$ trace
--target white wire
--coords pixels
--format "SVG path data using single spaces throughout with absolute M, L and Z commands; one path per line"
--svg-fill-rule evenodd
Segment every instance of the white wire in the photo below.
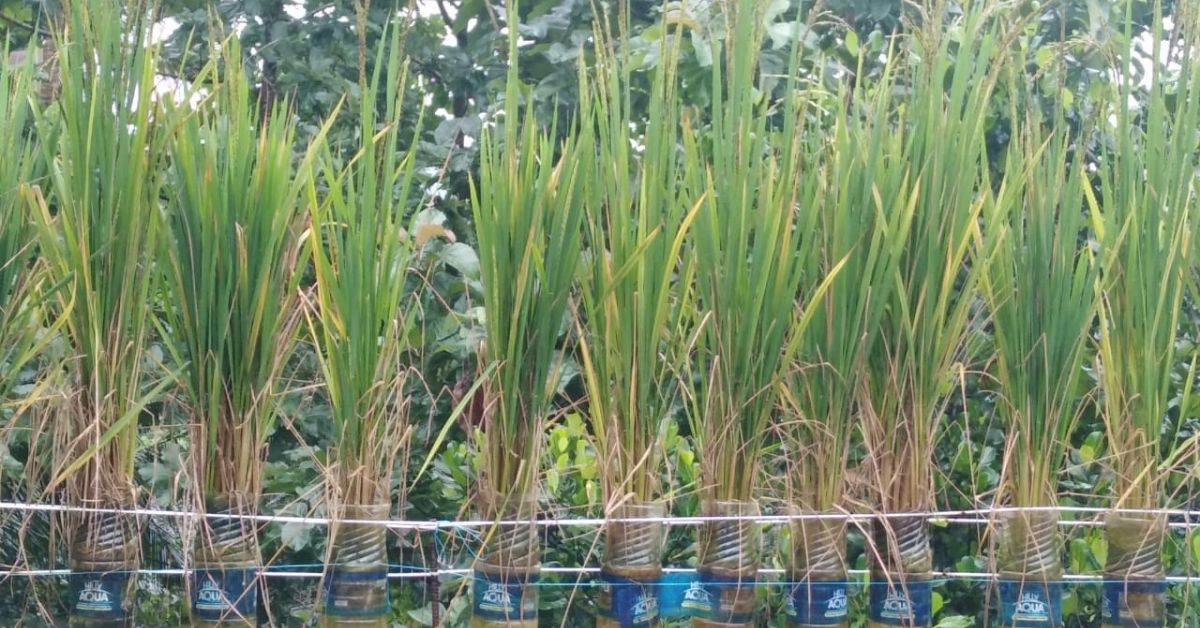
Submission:
M 447 576 L 464 576 L 472 573 L 470 568 L 448 568 L 418 572 L 398 572 L 386 574 L 389 579 L 415 580 L 436 578 Z M 982 572 L 936 571 L 931 572 L 934 579 L 956 580 L 995 581 L 998 577 L 996 573 Z M 41 570 L 0 570 L 0 578 L 24 577 L 69 576 L 73 571 L 66 569 L 45 569 Z M 271 571 L 258 572 L 260 577 L 286 579 L 314 579 L 323 577 L 323 571 Z M 541 567 L 540 574 L 578 575 L 597 574 L 602 570 L 598 567 Z M 139 569 L 132 572 L 142 575 L 186 576 L 194 570 L 174 568 L 170 569 Z M 1105 577 L 1100 574 L 1064 574 L 1062 580 L 1066 582 L 1090 583 L 1105 582 Z M 1165 576 L 1160 580 L 1172 584 L 1200 584 L 1200 576 Z M 776 568 L 760 568 L 757 574 L 777 578 L 787 575 L 787 570 Z M 665 573 L 694 573 L 696 569 L 666 567 L 661 570 Z M 851 569 L 847 571 L 848 576 L 861 576 L 869 574 L 868 570 Z
M 1058 525 L 1071 528 L 1080 527 L 1104 527 L 1105 521 L 1094 519 L 1069 520 L 1065 519 L 1059 519 Z M 980 525 L 992 523 L 992 520 L 980 518 L 959 518 L 954 517 L 941 519 L 937 521 L 953 524 L 975 524 Z M 1200 520 L 1193 522 L 1169 522 L 1165 525 L 1173 529 L 1189 530 L 1195 528 L 1200 528 Z
M 322 517 L 279 515 L 254 515 L 211 513 L 177 510 L 136 508 L 132 509 L 122 509 L 64 505 L 58 504 L 30 504 L 19 502 L 0 502 L 0 510 L 35 512 L 76 513 L 181 518 L 213 518 L 247 520 L 269 523 L 290 523 L 314 525 L 328 525 L 334 522 L 369 525 L 376 525 L 398 529 L 434 530 L 440 526 L 438 521 L 415 521 L 352 519 L 337 519 Z
M 782 524 L 800 520 L 844 520 L 850 522 L 868 522 L 880 519 L 921 518 L 934 522 L 986 524 L 991 521 L 980 516 L 1019 512 L 1050 512 L 1092 514 L 1121 513 L 1183 517 L 1188 521 L 1168 523 L 1171 527 L 1186 528 L 1200 527 L 1200 510 L 1107 508 L 1075 506 L 1029 507 L 995 507 L 980 509 L 890 513 L 807 513 L 768 515 L 626 517 L 600 518 L 555 518 L 530 520 L 436 520 L 413 521 L 278 515 L 258 515 L 211 513 L 177 510 L 137 508 L 123 509 L 0 501 L 0 510 L 34 512 L 81 513 L 183 518 L 213 518 L 247 520 L 266 523 L 289 523 L 326 526 L 335 523 L 373 525 L 396 529 L 433 531 L 457 528 L 482 528 L 498 525 L 535 525 L 543 527 L 579 526 L 586 527 L 600 527 L 609 522 L 639 522 L 686 526 L 693 526 L 711 522 L 746 521 L 768 524 Z M 1064 520 L 1059 523 L 1066 526 L 1100 526 L 1100 521 L 1082 521 Z
M 112 514 L 132 516 L 187 518 L 213 517 L 248 520 L 267 523 L 293 523 L 319 526 L 340 523 L 384 526 L 391 529 L 437 531 L 459 528 L 481 528 L 496 525 L 527 525 L 531 523 L 544 527 L 576 526 L 599 527 L 608 522 L 642 522 L 686 526 L 725 521 L 751 521 L 766 524 L 783 524 L 798 520 L 845 520 L 849 522 L 868 522 L 883 518 L 923 518 L 933 522 L 952 524 L 990 524 L 993 520 L 982 516 L 1016 512 L 1048 512 L 1094 514 L 1118 513 L 1174 516 L 1186 518 L 1184 522 L 1168 522 L 1170 528 L 1187 529 L 1200 527 L 1200 511 L 1176 509 L 1112 509 L 1076 506 L 1034 507 L 997 507 L 982 509 L 892 513 L 804 513 L 779 515 L 610 518 L 561 518 L 518 521 L 509 520 L 423 521 L 375 520 L 282 515 L 244 515 L 147 508 L 123 509 L 0 501 L 0 511 Z M 467 575 L 472 570 L 463 568 L 447 568 L 415 572 L 388 573 L 390 579 L 414 580 Z M 69 576 L 72 572 L 65 569 L 21 570 L 0 570 L 0 578 L 21 577 Z M 933 573 L 935 578 L 994 581 L 997 577 L 995 573 L 943 571 Z M 314 579 L 324 576 L 320 571 L 277 571 L 265 570 L 258 575 L 267 578 L 296 579 Z M 598 574 L 599 567 L 541 567 L 541 574 Z M 186 576 L 192 570 L 176 569 L 138 569 L 133 573 L 166 576 Z M 1104 582 L 1104 576 L 1091 574 L 1066 574 L 1062 580 L 1073 582 Z M 1066 527 L 1096 527 L 1104 524 L 1096 519 L 1060 520 L 1059 525 Z M 1168 576 L 1163 579 L 1172 584 L 1200 584 L 1200 576 Z M 785 569 L 759 569 L 761 575 L 777 577 L 786 575 Z M 666 573 L 690 572 L 695 570 L 681 568 L 663 568 Z M 849 575 L 865 575 L 866 570 L 848 570 Z

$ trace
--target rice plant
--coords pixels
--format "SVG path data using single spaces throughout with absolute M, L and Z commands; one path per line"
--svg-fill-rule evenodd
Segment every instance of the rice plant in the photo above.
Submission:
M 795 469 L 788 479 L 792 501 L 808 512 L 827 512 L 844 507 L 845 470 L 856 436 L 858 406 L 855 402 L 861 386 L 861 372 L 880 335 L 874 333 L 885 315 L 913 217 L 915 195 L 909 190 L 913 174 L 907 163 L 900 159 L 903 137 L 892 132 L 889 122 L 894 86 L 890 70 L 873 89 L 860 88 L 838 95 L 838 100 L 859 103 L 848 110 L 839 106 L 831 122 L 817 204 L 819 211 L 816 232 L 820 245 L 813 246 L 803 268 L 802 293 L 824 293 L 819 303 L 805 312 L 810 318 L 809 323 L 792 325 L 788 354 L 792 362 L 786 384 L 781 387 L 785 432 L 790 435 Z
M 150 258 L 159 230 L 158 209 L 164 136 L 156 122 L 157 104 L 152 100 L 156 50 L 151 45 L 130 45 L 126 33 L 142 34 L 140 5 L 131 6 L 125 15 L 118 4 L 96 0 L 74 6 L 58 45 L 63 93 L 54 105 L 57 116 L 41 115 L 39 133 L 57 138 L 57 143 L 43 145 L 54 212 L 38 189 L 31 194 L 38 220 L 41 250 L 55 281 L 64 284 L 59 299 L 68 316 L 63 334 L 79 358 L 71 363 L 78 388 L 73 448 L 76 453 L 58 474 L 60 480 L 84 471 L 79 490 L 83 499 L 130 504 L 136 491 L 132 481 L 137 416 L 149 397 L 142 378 L 150 291 Z
M 414 310 L 404 297 L 413 244 L 402 226 L 413 184 L 414 146 L 400 144 L 400 124 L 408 66 L 401 58 L 400 29 L 393 27 L 389 41 L 376 56 L 373 74 L 361 97 L 359 147 L 341 168 L 327 146 L 322 149 L 321 176 L 309 180 L 308 197 L 312 210 L 312 232 L 308 242 L 315 270 L 316 298 L 309 323 L 330 403 L 336 438 L 330 499 L 344 504 L 373 504 L 390 500 L 390 480 L 398 451 L 403 448 L 409 432 L 404 396 L 405 355 L 411 348 Z M 379 98 L 387 104 L 381 119 L 374 109 Z M 319 180 L 324 193 L 316 191 Z
M 676 86 L 675 64 L 681 39 L 678 32 L 664 36 L 652 78 L 644 117 L 634 112 L 634 65 L 624 22 L 615 38 L 605 23 L 595 26 L 595 90 L 596 152 L 585 180 L 587 249 L 580 278 L 583 315 L 579 345 L 594 443 L 600 468 L 606 514 L 616 519 L 605 526 L 602 580 L 605 584 L 598 609 L 598 627 L 654 622 L 658 614 L 655 585 L 660 574 L 665 528 L 660 523 L 620 519 L 663 517 L 666 511 L 661 483 L 665 436 L 678 395 L 672 363 L 682 354 L 683 323 L 677 276 L 689 274 L 680 264 L 686 232 L 699 206 L 684 193 L 679 150 L 681 111 Z
M 811 295 L 808 307 L 798 309 L 785 352 L 787 375 L 779 387 L 781 407 L 779 426 L 789 471 L 783 484 L 791 507 L 801 514 L 825 513 L 825 518 L 800 518 L 791 522 L 790 590 L 787 610 L 792 624 L 805 625 L 843 621 L 849 610 L 839 602 L 847 597 L 846 521 L 835 516 L 850 506 L 846 497 L 846 468 L 857 443 L 857 400 L 864 363 L 879 335 L 873 333 L 884 316 L 912 216 L 908 165 L 895 157 L 903 144 L 900 136 L 891 132 L 892 70 L 889 66 L 875 88 L 843 88 L 836 96 L 830 93 L 821 108 L 833 109 L 823 143 L 820 186 L 816 201 L 815 243 L 803 261 L 801 295 Z
M 1026 615 L 1039 615 L 1050 621 L 1062 615 L 1062 570 L 1058 512 L 1034 509 L 1058 506 L 1058 479 L 1070 448 L 1072 432 L 1085 405 L 1083 364 L 1096 310 L 1097 265 L 1081 240 L 1085 235 L 1082 166 L 1070 154 L 1067 133 L 1060 131 L 1043 140 L 1040 120 L 1029 120 L 1019 127 L 1023 135 L 1010 149 L 1003 184 L 985 209 L 985 247 L 991 255 L 982 259 L 981 290 L 989 308 L 995 355 L 991 369 L 998 392 L 998 412 L 1006 425 L 1007 441 L 998 503 L 1028 510 L 1003 512 L 997 517 L 998 549 L 996 556 L 1003 624 L 1016 624 L 1018 603 L 1027 602 Z
M 974 349 L 968 342 L 973 321 L 979 318 L 976 291 L 982 264 L 975 258 L 981 213 L 987 199 L 985 130 L 991 96 L 1001 66 L 999 25 L 978 5 L 957 16 L 948 16 L 939 3 L 924 14 L 925 23 L 907 53 L 920 59 L 897 78 L 908 87 L 908 99 L 896 105 L 894 134 L 899 137 L 899 152 L 888 156 L 905 164 L 908 173 L 896 201 L 884 208 L 912 213 L 896 268 L 888 280 L 894 283 L 877 328 L 863 370 L 858 405 L 862 415 L 862 433 L 867 456 L 865 473 L 875 505 L 883 514 L 926 512 L 934 507 L 934 478 L 936 446 L 946 402 Z M 932 556 L 926 520 L 921 516 L 882 517 L 875 522 L 871 547 L 870 619 L 873 625 L 886 625 L 896 618 L 895 606 L 906 610 L 899 614 L 913 625 L 930 625 Z M 972 41 L 972 46 L 958 46 L 957 41 Z
M 1196 61 L 1197 34 L 1190 20 L 1166 36 L 1158 19 L 1151 31 L 1149 70 L 1144 78 L 1134 72 L 1135 45 L 1125 46 L 1118 58 L 1117 84 L 1111 99 L 1109 124 L 1103 129 L 1101 151 L 1090 186 L 1084 186 L 1100 251 L 1102 279 L 1100 290 L 1098 371 L 1103 392 L 1101 409 L 1107 429 L 1113 478 L 1113 507 L 1152 509 L 1164 505 L 1171 444 L 1164 437 L 1164 422 L 1171 404 L 1181 307 L 1190 271 L 1196 197 L 1196 154 L 1184 137 L 1192 137 L 1200 124 L 1200 62 Z M 1162 552 L 1166 531 L 1166 516 L 1113 512 L 1106 523 L 1108 549 L 1105 567 L 1104 623 L 1129 622 L 1147 624 L 1166 621 Z M 1159 65 L 1159 50 L 1177 66 L 1169 69 Z M 1145 90 L 1135 100 L 1141 78 L 1146 81 Z
M 693 133 L 684 134 L 687 154 L 685 183 L 693 197 L 703 199 L 691 230 L 688 264 L 694 264 L 694 289 L 697 322 L 692 359 L 685 378 L 697 385 L 687 412 L 701 454 L 702 494 L 707 499 L 752 500 L 765 433 L 777 404 L 775 390 L 806 260 L 816 239 L 811 237 L 817 220 L 816 197 L 820 186 L 814 142 L 805 142 L 803 99 L 788 96 L 780 108 L 778 123 L 767 108 L 770 99 L 761 97 L 758 63 L 763 37 L 761 3 L 743 0 L 728 5 L 726 49 L 713 57 L 722 61 L 713 64 L 708 136 L 702 141 Z
M 1056 132 L 1044 138 L 1038 121 L 1024 122 L 1025 136 L 1011 148 L 1001 189 L 985 211 L 990 257 L 982 259 L 981 290 L 990 314 L 995 356 L 992 371 L 1000 396 L 998 407 L 1009 437 L 1003 500 L 1018 508 L 1057 505 L 1058 480 L 1085 393 L 1082 367 L 1096 310 L 1095 286 L 1098 275 L 1091 253 L 1080 244 L 1088 225 L 1084 202 L 1082 165 L 1072 156 L 1065 132 Z
M 46 417 L 53 415 L 54 405 L 48 390 L 60 383 L 57 360 L 46 355 L 45 349 L 55 340 L 64 318 L 53 306 L 56 286 L 50 283 L 45 262 L 38 253 L 38 231 L 31 205 L 27 202 L 33 187 L 45 184 L 46 167 L 40 153 L 39 142 L 54 142 L 54 136 L 40 137 L 34 126 L 34 104 L 38 89 L 34 81 L 37 69 L 27 58 L 23 65 L 0 65 L 0 154 L 7 156 L 0 163 L 0 399 L 5 414 L 0 422 L 0 451 L 7 457 L 24 448 L 24 470 L 0 469 L 4 490 L 40 489 L 44 484 L 45 461 L 37 454 L 44 448 L 53 448 L 53 432 L 47 428 Z M 7 532 L 30 524 L 31 514 L 11 512 L 0 515 L 0 525 L 6 528 L 3 553 L 6 562 L 20 556 L 22 537 Z
M 261 489 L 261 462 L 267 436 L 273 431 L 275 419 L 275 381 L 293 338 L 297 315 L 296 267 L 300 259 L 299 237 L 304 225 L 298 197 L 305 178 L 293 164 L 295 129 L 284 105 L 262 114 L 251 92 L 233 41 L 213 76 L 209 101 L 184 115 L 171 145 L 170 187 L 165 215 L 170 237 L 165 238 L 166 287 L 174 307 L 170 308 L 164 337 L 182 368 L 189 409 L 195 416 L 195 464 L 204 496 L 245 497 L 251 504 Z
M 1150 61 L 1146 91 L 1136 98 L 1139 87 L 1134 76 L 1123 75 L 1110 104 L 1112 124 L 1103 128 L 1105 145 L 1090 185 L 1084 187 L 1092 213 L 1102 262 L 1103 284 L 1101 291 L 1099 359 L 1103 397 L 1102 409 L 1110 436 L 1116 507 L 1150 508 L 1162 505 L 1162 431 L 1172 393 L 1172 379 L 1182 299 L 1187 287 L 1196 199 L 1195 172 L 1197 161 L 1188 143 L 1177 138 L 1193 133 L 1200 123 L 1200 63 L 1196 59 L 1195 29 L 1180 29 L 1169 34 L 1155 27 L 1149 50 L 1163 50 L 1170 44 L 1179 67 L 1170 70 Z M 1120 67 L 1133 69 L 1136 48 L 1131 45 L 1121 50 Z
M 557 123 L 544 130 L 536 119 L 533 105 L 524 105 L 516 60 L 516 33 L 512 33 L 508 47 L 510 62 L 505 89 L 502 128 L 485 127 L 480 154 L 479 178 L 471 184 L 471 201 L 476 226 L 486 313 L 486 361 L 496 364 L 485 390 L 490 392 L 483 429 L 483 485 L 500 495 L 533 495 L 544 422 L 557 388 L 562 359 L 559 346 L 581 253 L 581 227 L 584 216 L 582 174 L 592 152 L 587 121 L 574 124 L 561 144 L 556 143 Z
M 38 141 L 52 141 L 54 136 L 41 140 L 33 127 L 34 111 L 31 103 L 36 91 L 32 79 L 37 69 L 27 62 L 24 66 L 0 64 L 0 154 L 7 156 L 0 164 L 0 366 L 0 398 L 7 398 L 25 369 L 52 335 L 40 333 L 44 322 L 40 317 L 44 303 L 54 287 L 42 283 L 45 267 L 37 253 L 37 231 L 30 205 L 25 199 L 29 194 L 29 186 L 42 184 L 46 172 L 45 163 L 38 153 Z
M 926 14 L 927 23 L 915 37 L 913 52 L 923 60 L 903 75 L 910 88 L 908 101 L 897 107 L 895 132 L 902 140 L 901 152 L 891 157 L 906 163 L 908 207 L 893 203 L 890 210 L 913 212 L 898 265 L 890 280 L 894 282 L 864 370 L 864 386 L 860 396 L 865 444 L 870 456 L 870 481 L 876 490 L 877 505 L 885 512 L 925 511 L 932 506 L 934 450 L 943 408 L 952 382 L 964 366 L 966 333 L 976 313 L 975 290 L 982 266 L 972 260 L 984 198 L 977 192 L 986 168 L 984 130 L 1000 61 L 997 27 L 985 10 L 975 8 L 950 23 L 940 11 Z M 957 40 L 975 42 L 971 47 L 958 48 L 945 32 L 953 27 Z
M 680 366 L 686 393 L 687 418 L 699 452 L 701 515 L 723 517 L 707 523 L 699 530 L 698 563 L 706 588 L 705 602 L 694 617 L 694 626 L 752 625 L 756 602 L 754 586 L 760 561 L 759 524 L 744 518 L 760 513 L 755 492 L 767 433 L 778 405 L 778 386 L 792 323 L 802 325 L 820 298 L 815 294 L 797 295 L 814 245 L 820 175 L 816 153 L 821 144 L 806 135 L 807 100 L 789 89 L 775 110 L 770 81 L 759 75 L 765 6 L 746 0 L 724 6 L 724 50 L 714 44 L 711 92 L 703 136 L 685 126 L 684 190 L 700 200 L 686 252 L 685 300 L 693 328 L 689 354 Z M 797 318 L 797 306 L 806 313 Z
M 588 406 L 608 509 L 625 502 L 648 503 L 662 497 L 659 481 L 663 453 L 661 439 L 674 404 L 672 356 L 678 356 L 681 327 L 677 289 L 682 247 L 697 204 L 683 192 L 679 147 L 681 111 L 675 85 L 676 36 L 663 37 L 663 53 L 654 71 L 648 105 L 644 117 L 632 111 L 633 67 L 625 34 L 618 39 L 597 28 L 595 54 L 596 166 L 588 180 L 586 232 L 588 244 L 580 282 L 585 326 L 580 348 L 588 394 Z M 641 143 L 640 155 L 633 146 Z

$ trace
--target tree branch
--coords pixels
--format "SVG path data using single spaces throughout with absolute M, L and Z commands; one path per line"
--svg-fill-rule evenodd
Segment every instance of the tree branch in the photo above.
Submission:
M 454 21 L 449 14 L 446 8 L 444 0 L 437 0 L 437 5 L 444 23 L 448 30 L 458 38 L 454 30 Z
M 0 20 L 10 27 L 22 30 L 32 35 L 37 35 L 41 37 L 49 37 L 52 35 L 47 31 L 41 29 L 34 25 L 25 23 L 10 16 L 0 11 Z

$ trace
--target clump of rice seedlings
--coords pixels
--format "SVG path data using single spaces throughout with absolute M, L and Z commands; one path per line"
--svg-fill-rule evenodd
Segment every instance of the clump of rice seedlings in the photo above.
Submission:
M 476 229 L 484 297 L 486 342 L 482 354 L 493 367 L 482 390 L 487 398 L 481 429 L 475 434 L 481 456 L 479 509 L 486 518 L 529 523 L 497 526 L 487 534 L 474 571 L 473 625 L 536 625 L 539 552 L 532 522 L 537 506 L 538 464 L 546 421 L 558 383 L 562 362 L 559 343 L 568 320 L 569 305 L 581 255 L 581 228 L 584 217 L 583 180 L 595 150 L 590 140 L 594 123 L 586 109 L 559 142 L 554 121 L 547 130 L 540 127 L 531 104 L 524 104 L 517 62 L 517 29 L 509 28 L 509 71 L 506 81 L 501 128 L 486 126 L 481 140 L 479 177 L 471 183 L 471 200 Z M 489 587 L 507 587 L 505 596 L 486 596 Z M 588 103 L 586 84 L 581 75 L 581 98 Z M 507 8 L 507 15 L 517 15 L 514 1 Z
M 979 318 L 975 293 L 982 265 L 972 257 L 979 234 L 979 221 L 985 201 L 986 145 L 984 133 L 992 94 L 1001 64 L 1000 26 L 986 7 L 977 5 L 954 17 L 937 5 L 923 15 L 925 22 L 911 38 L 913 48 L 902 53 L 920 58 L 897 77 L 911 92 L 903 103 L 896 102 L 893 132 L 901 138 L 900 152 L 891 157 L 907 164 L 908 180 L 903 191 L 908 204 L 891 203 L 891 210 L 913 212 L 886 306 L 864 367 L 860 401 L 864 441 L 868 454 L 867 478 L 881 513 L 927 512 L 933 508 L 935 447 L 948 394 L 970 353 L 967 343 L 972 320 Z M 871 621 L 879 626 L 895 620 L 896 608 L 909 609 L 902 621 L 929 624 L 932 560 L 924 518 L 881 517 L 877 522 L 872 548 Z
M 0 398 L 7 399 L 23 376 L 25 370 L 54 335 L 43 332 L 45 306 L 55 287 L 45 281 L 46 266 L 37 254 L 37 228 L 29 199 L 34 186 L 43 186 L 47 168 L 39 152 L 40 139 L 34 125 L 34 112 L 31 102 L 37 91 L 33 81 L 37 68 L 27 61 L 22 65 L 0 64 L 0 153 L 7 156 L 0 164 L 0 366 Z M 17 404 L 18 408 L 26 406 L 30 400 L 26 399 Z M 5 435 L 0 434 L 0 442 L 6 441 Z M 49 191 L 38 187 L 38 193 Z M 9 424 L 18 417 L 8 418 Z
M 1019 509 L 1058 506 L 1058 479 L 1083 402 L 1082 367 L 1096 311 L 1097 266 L 1086 243 L 1082 166 L 1070 154 L 1067 134 L 1058 132 L 1043 140 L 1039 121 L 1027 121 L 1023 136 L 1010 150 L 1001 187 L 985 210 L 985 246 L 991 255 L 980 262 L 985 266 L 979 281 L 990 315 L 995 355 L 991 369 L 999 395 L 998 412 L 1005 421 L 1008 437 L 999 503 Z M 1061 621 L 1062 571 L 1057 512 L 1048 510 L 1018 510 L 1000 515 L 999 565 L 1001 609 L 1014 609 L 1000 619 L 1004 625 L 1014 625 L 1018 601 L 1036 601 L 1047 621 Z
M 42 150 L 49 174 L 46 189 L 54 208 L 36 188 L 27 196 L 34 205 L 40 248 L 52 283 L 59 286 L 54 298 L 64 315 L 62 338 L 74 356 L 66 365 L 73 393 L 59 427 L 62 452 L 53 486 L 65 486 L 65 498 L 71 505 L 128 508 L 139 502 L 134 473 L 138 420 L 146 404 L 170 382 L 147 382 L 145 349 L 150 320 L 155 254 L 160 227 L 159 211 L 165 132 L 158 118 L 160 110 L 153 98 L 157 50 L 148 40 L 145 5 L 95 0 L 70 4 L 56 37 L 61 94 L 38 121 L 39 135 L 56 140 L 43 143 Z M 71 612 L 73 625 L 124 625 L 132 615 L 134 581 L 128 573 L 139 564 L 139 545 L 134 518 L 110 514 L 89 514 L 71 517 Z
M 45 185 L 46 164 L 40 153 L 39 142 L 54 142 L 53 136 L 42 137 L 34 127 L 34 108 L 31 105 L 38 96 L 37 69 L 28 57 L 21 63 L 0 64 L 0 402 L 3 403 L 3 418 L 0 418 L 0 451 L 10 463 L 0 473 L 0 485 L 11 500 L 18 495 L 36 496 L 45 485 L 46 452 L 55 448 L 53 423 L 61 396 L 52 393 L 60 383 L 60 357 L 45 349 L 56 339 L 63 320 L 62 311 L 55 311 L 55 287 L 47 276 L 47 266 L 38 254 L 38 229 L 29 199 Z M 44 514 L 11 510 L 0 513 L 0 551 L 6 564 L 28 562 L 25 556 L 37 551 L 26 543 L 46 540 Z M 17 603 L 32 610 L 37 604 L 37 599 Z M 14 473 L 11 465 L 19 460 L 25 467 Z
M 179 124 L 169 148 L 171 160 L 165 217 L 167 237 L 163 238 L 164 286 L 170 305 L 162 338 L 180 367 L 180 379 L 191 418 L 192 462 L 206 517 L 196 536 L 196 570 L 191 577 L 193 621 L 256 626 L 258 549 L 254 522 L 229 515 L 257 514 L 267 442 L 277 419 L 277 379 L 294 341 L 298 315 L 297 288 L 304 214 L 299 200 L 311 159 L 322 139 L 319 135 L 298 167 L 293 160 L 295 125 L 285 105 L 277 103 L 264 112 L 252 95 L 236 41 L 229 40 L 204 78 L 208 97 L 193 110 L 178 110 Z
M 663 37 L 661 58 L 652 74 L 648 104 L 644 116 L 634 112 L 635 71 L 626 33 L 617 35 L 596 27 L 594 108 L 597 128 L 595 164 L 586 180 L 586 248 L 580 280 L 582 307 L 580 351 L 588 397 L 587 405 L 600 470 L 606 514 L 614 519 L 605 530 L 604 570 L 598 626 L 653 622 L 658 606 L 644 601 L 655 598 L 665 527 L 660 523 L 619 520 L 665 515 L 661 479 L 664 450 L 663 441 L 677 395 L 673 359 L 681 353 L 682 326 L 678 276 L 682 273 L 681 250 L 697 204 L 683 191 L 679 146 L 681 109 L 676 89 L 675 63 L 679 34 Z
M 759 512 L 755 496 L 764 438 L 778 404 L 777 389 L 789 332 L 796 316 L 797 298 L 817 219 L 816 202 L 820 178 L 816 142 L 805 141 L 806 99 L 790 93 L 774 112 L 767 82 L 760 79 L 758 64 L 763 36 L 763 4 L 747 0 L 727 5 L 725 48 L 715 50 L 706 134 L 685 133 L 685 184 L 694 198 L 703 198 L 691 229 L 687 252 L 696 329 L 683 376 L 691 387 L 686 410 L 700 456 L 702 515 L 746 518 Z M 755 601 L 754 587 L 760 556 L 758 523 L 743 518 L 709 523 L 700 529 L 699 561 L 711 602 L 694 621 L 694 625 L 752 624 Z M 801 307 L 812 307 L 817 295 L 803 295 Z
M 317 178 L 309 179 L 308 196 L 312 209 L 312 228 L 308 240 L 316 278 L 315 298 L 310 308 L 309 325 L 329 399 L 335 439 L 330 458 L 327 497 L 331 514 L 352 520 L 386 520 L 392 504 L 393 474 L 398 461 L 405 461 L 409 436 L 407 382 L 415 329 L 415 300 L 405 291 L 415 244 L 402 225 L 414 183 L 415 144 L 402 145 L 400 126 L 408 66 L 402 56 L 401 28 L 392 26 L 387 44 L 381 46 L 361 98 L 359 145 L 344 164 L 339 164 L 330 150 L 322 150 L 320 185 L 324 190 L 318 193 Z M 321 625 L 387 626 L 391 611 L 388 604 L 386 528 L 375 524 L 337 523 L 332 530 Z M 386 104 L 382 115 L 375 111 L 379 100 Z M 404 494 L 398 499 L 403 513 Z
M 793 625 L 804 626 L 845 620 L 848 607 L 836 601 L 847 599 L 846 521 L 838 516 L 846 511 L 846 471 L 858 428 L 857 396 L 862 384 L 862 369 L 880 335 L 874 333 L 885 314 L 912 218 L 912 196 L 908 190 L 911 174 L 907 163 L 894 157 L 900 153 L 902 137 L 892 133 L 888 115 L 893 105 L 891 67 L 876 86 L 844 90 L 833 102 L 817 205 L 816 243 L 806 261 L 800 290 L 805 294 L 824 293 L 818 304 L 800 313 L 809 317 L 807 324 L 798 319 L 789 337 L 788 374 L 781 387 L 780 429 L 784 436 L 784 454 L 793 465 L 784 485 L 791 505 L 801 517 L 791 524 L 791 597 L 788 609 Z
M 1197 33 L 1191 20 L 1167 35 L 1156 18 L 1148 51 L 1165 51 L 1175 68 L 1164 68 L 1156 57 L 1144 59 L 1150 69 L 1143 92 L 1133 71 L 1136 43 L 1125 46 L 1117 61 L 1122 69 L 1109 111 L 1112 123 L 1101 126 L 1103 146 L 1091 183 L 1084 188 L 1092 214 L 1102 269 L 1098 370 L 1103 391 L 1101 408 L 1108 431 L 1115 509 L 1152 509 L 1164 506 L 1166 444 L 1162 431 L 1171 400 L 1181 306 L 1190 271 L 1196 200 L 1196 154 L 1181 137 L 1190 137 L 1200 125 L 1200 63 L 1197 59 Z M 1165 621 L 1162 546 L 1166 529 L 1164 516 L 1115 512 L 1109 517 L 1104 616 L 1104 624 Z

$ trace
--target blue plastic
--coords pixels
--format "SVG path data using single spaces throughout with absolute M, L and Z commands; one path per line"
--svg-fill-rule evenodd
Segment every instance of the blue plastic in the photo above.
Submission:
M 794 584 L 787 602 L 787 613 L 793 623 L 806 625 L 833 626 L 845 623 L 848 618 L 849 597 L 847 583 L 843 582 L 813 581 L 805 581 Z
M 530 585 L 537 582 L 539 576 L 531 574 L 517 574 L 495 575 L 476 569 L 473 575 L 472 592 L 473 615 L 482 619 L 494 621 L 522 621 L 535 620 L 537 616 L 536 595 L 531 595 L 526 599 L 526 593 Z
M 932 620 L 932 583 L 927 580 L 911 580 L 905 581 L 898 580 L 890 582 L 871 582 L 870 587 L 870 617 L 873 622 L 888 626 L 929 626 Z
M 329 570 L 324 579 L 325 601 L 322 612 L 328 617 L 376 617 L 390 613 L 390 593 L 387 581 L 388 572 L 384 569 L 373 571 L 350 571 L 334 568 Z M 366 599 L 378 599 L 379 603 L 373 606 L 349 605 L 343 598 L 351 597 L 357 600 Z
M 73 613 L 76 617 L 108 621 L 120 621 L 126 617 L 127 611 L 124 605 L 124 599 L 131 573 L 124 571 L 111 572 L 75 572 L 70 574 L 71 606 Z
M 664 619 L 675 619 L 692 617 L 691 607 L 696 601 L 696 595 L 705 596 L 703 586 L 695 572 L 672 572 L 663 574 L 658 583 L 659 616 Z
M 1145 594 L 1165 594 L 1167 587 L 1166 582 L 1110 581 L 1103 584 L 1102 623 L 1106 625 L 1142 628 L 1161 628 L 1166 624 L 1162 621 L 1152 621 L 1148 619 L 1135 620 L 1128 615 L 1126 593 Z
M 657 592 L 658 582 L 644 582 L 603 571 L 600 576 L 601 588 L 599 615 L 616 621 L 622 628 L 632 628 L 653 625 L 659 616 L 659 605 Z
M 1000 580 L 998 584 L 1001 607 L 1000 619 L 1003 625 L 1021 628 L 1059 627 L 1063 625 L 1062 612 L 1063 586 L 1061 582 L 1045 582 L 1033 580 L 1018 581 L 1014 580 Z

